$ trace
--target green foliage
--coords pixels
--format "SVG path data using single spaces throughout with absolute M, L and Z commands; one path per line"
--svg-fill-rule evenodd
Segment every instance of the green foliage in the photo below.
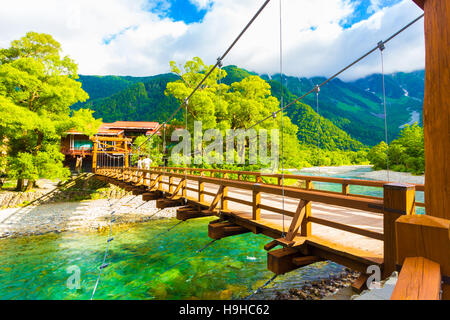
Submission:
M 388 164 L 386 159 L 389 155 L 389 168 L 394 171 L 411 172 L 415 174 L 423 174 L 425 170 L 424 139 L 424 133 L 422 128 L 416 124 L 410 126 L 405 126 L 402 130 L 399 138 L 391 142 L 389 147 L 383 142 L 371 149 L 368 154 L 368 158 L 373 165 L 375 169 L 386 169 Z
M 0 49 L 0 115 L 0 139 L 7 144 L 7 171 L 12 178 L 35 180 L 39 178 L 48 178 L 67 177 L 69 171 L 62 166 L 63 156 L 59 151 L 61 137 L 64 132 L 74 127 L 81 131 L 90 134 L 98 129 L 101 121 L 94 121 L 91 110 L 80 110 L 70 117 L 70 106 L 79 101 L 85 101 L 89 96 L 81 89 L 81 85 L 77 80 L 77 65 L 68 57 L 60 57 L 61 47 L 50 35 L 29 32 L 22 39 L 13 41 L 9 49 Z
M 132 148 L 132 157 L 131 161 L 133 165 L 138 161 L 140 155 L 144 156 L 149 155 L 152 161 L 152 165 L 156 166 L 163 163 L 163 149 L 162 138 L 156 135 L 151 138 L 150 140 L 148 136 L 138 136 L 133 143 Z
M 279 101 L 271 95 L 270 85 L 258 76 L 251 75 L 239 81 L 228 85 L 220 80 L 228 77 L 225 70 L 215 69 L 198 90 L 191 98 L 188 104 L 188 130 L 193 133 L 193 121 L 203 121 L 203 130 L 212 129 L 219 129 L 225 138 L 227 129 L 247 129 L 279 109 Z M 178 75 L 180 80 L 167 84 L 166 95 L 172 95 L 182 104 L 185 100 L 202 79 L 206 73 L 210 72 L 213 66 L 206 66 L 200 58 L 196 57 L 191 61 L 186 62 L 184 66 L 177 66 L 175 62 L 171 62 L 172 71 Z M 269 143 L 271 138 L 270 129 L 283 129 L 284 137 L 284 151 L 281 155 L 287 165 L 296 166 L 299 144 L 296 136 L 297 132 L 297 126 L 293 125 L 289 118 L 285 115 L 281 126 L 281 115 L 273 119 L 263 122 L 253 127 L 257 132 L 261 129 L 269 130 L 268 135 Z
M 156 76 L 143 78 L 121 77 L 110 77 L 82 76 L 81 79 L 83 86 L 92 97 L 92 100 L 72 106 L 72 109 L 77 110 L 80 108 L 88 108 L 95 111 L 95 116 L 103 118 L 104 122 L 125 121 L 156 121 L 163 122 L 173 111 L 177 104 L 176 100 L 172 97 L 168 97 L 163 94 L 165 90 L 168 82 L 174 81 L 179 78 L 172 74 L 165 74 Z

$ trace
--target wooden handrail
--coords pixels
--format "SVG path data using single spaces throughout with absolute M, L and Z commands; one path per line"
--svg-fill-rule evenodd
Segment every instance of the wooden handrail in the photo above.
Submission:
M 371 196 L 355 194 L 349 192 L 348 186 L 353 185 L 379 188 L 383 188 L 384 185 L 390 183 L 386 181 L 378 181 L 342 178 L 324 177 L 310 176 L 291 174 L 286 174 L 284 175 L 285 180 L 291 180 L 306 181 L 306 187 L 304 188 L 292 186 L 288 186 L 291 188 L 305 189 L 309 190 L 314 188 L 311 182 L 322 182 L 338 184 L 342 184 L 342 192 L 322 190 L 320 191 L 335 194 L 341 194 L 356 197 L 365 197 L 371 199 L 375 199 L 382 200 L 382 197 Z M 204 173 L 210 173 L 210 177 L 212 177 L 212 173 L 221 173 L 224 177 L 223 179 L 237 180 L 241 182 L 240 176 L 244 175 L 249 176 L 253 176 L 255 182 L 272 185 L 271 183 L 266 183 L 260 180 L 262 177 L 278 179 L 276 185 L 281 185 L 280 180 L 283 176 L 282 174 L 263 173 L 259 172 L 230 170 L 195 168 L 171 167 L 152 167 L 149 171 L 145 170 L 140 170 L 143 172 L 151 172 L 155 170 L 159 172 L 168 170 L 171 171 L 184 171 L 193 173 L 198 172 L 204 177 Z M 415 191 L 424 191 L 426 185 L 422 184 L 409 184 L 415 186 Z M 425 203 L 421 202 L 415 202 L 417 207 L 425 207 Z M 229 174 L 233 174 L 238 175 L 238 179 L 230 179 Z M 136 168 L 128 168 L 131 170 L 139 170 Z
M 378 198 L 309 189 L 287 186 L 281 186 L 277 184 L 266 184 L 257 182 L 237 180 L 228 178 L 219 178 L 212 176 L 205 176 L 204 172 L 209 169 L 173 168 L 156 167 L 149 170 L 141 170 L 134 168 L 117 168 L 99 169 L 98 173 L 115 177 L 122 181 L 126 177 L 136 177 L 149 176 L 142 184 L 149 186 L 158 184 L 158 189 L 163 192 L 163 187 L 172 186 L 172 190 L 168 193 L 174 195 L 182 188 L 183 192 L 182 197 L 209 207 L 210 204 L 204 202 L 204 195 L 215 197 L 214 209 L 219 199 L 216 193 L 205 191 L 204 187 L 205 183 L 217 186 L 222 192 L 220 196 L 223 210 L 227 210 L 227 202 L 233 202 L 249 206 L 252 214 L 252 220 L 257 221 L 261 219 L 261 210 L 264 210 L 293 217 L 296 213 L 286 211 L 279 208 L 261 203 L 261 193 L 279 196 L 284 194 L 287 198 L 300 199 L 308 203 L 305 215 L 301 222 L 302 226 L 302 236 L 311 236 L 311 223 L 315 223 L 382 241 L 385 240 L 385 230 L 381 233 L 322 219 L 311 215 L 310 203 L 314 202 L 383 214 L 385 219 L 392 220 L 391 214 L 387 209 L 383 198 Z M 251 201 L 231 197 L 226 194 L 228 188 L 247 190 L 252 197 Z M 196 198 L 187 197 L 187 190 L 199 193 Z M 198 189 L 187 185 L 187 181 L 198 182 Z M 185 182 L 179 184 L 174 192 L 174 179 Z M 330 179 L 334 181 L 344 181 L 351 184 L 349 179 Z M 162 180 L 162 176 L 169 177 L 169 182 Z M 232 170 L 222 170 L 229 174 Z M 201 171 L 200 175 L 192 174 Z M 253 173 L 257 177 L 260 173 Z M 392 214 L 399 215 L 398 211 Z M 393 242 L 389 238 L 387 242 Z M 386 244 L 390 246 L 395 244 Z

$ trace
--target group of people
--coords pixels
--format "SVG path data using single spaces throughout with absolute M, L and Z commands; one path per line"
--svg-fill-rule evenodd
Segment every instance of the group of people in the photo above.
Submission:
M 140 155 L 138 160 L 137 163 L 137 168 L 139 169 L 150 170 L 150 167 L 152 163 L 152 161 L 148 155 L 145 156 L 145 159 L 143 155 Z

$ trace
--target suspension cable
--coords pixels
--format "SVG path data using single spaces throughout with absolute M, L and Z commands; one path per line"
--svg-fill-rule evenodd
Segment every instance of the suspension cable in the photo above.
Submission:
M 284 114 L 285 113 L 281 112 L 281 168 L 282 182 L 281 180 L 282 188 L 282 226 L 283 230 L 282 235 L 283 239 L 286 235 L 285 228 L 285 188 L 284 183 L 285 185 L 284 176 Z M 283 84 L 283 35 L 282 22 L 283 24 L 282 17 L 282 0 L 279 0 L 279 46 L 280 68 L 280 93 L 281 91 L 280 104 L 282 110 L 284 107 L 284 98 L 283 93 L 284 95 Z
M 319 175 L 320 177 L 321 169 L 321 162 L 320 155 L 321 157 L 320 148 L 320 118 L 319 103 L 319 99 L 320 87 L 316 85 L 315 87 L 316 99 L 316 103 L 317 123 L 317 157 L 318 163 Z
M 314 92 L 319 88 L 323 87 L 325 85 L 356 64 L 361 61 L 374 52 L 379 49 L 378 45 L 370 50 L 360 57 L 355 60 L 351 63 L 346 66 L 321 83 L 315 86 L 307 92 L 302 95 L 289 103 L 268 115 L 264 118 L 256 122 L 249 127 L 243 129 L 245 130 L 249 130 L 255 127 L 271 118 L 275 118 L 277 114 L 282 112 L 291 106 L 300 101 Z M 395 33 L 382 42 L 385 44 L 392 40 L 404 31 L 413 25 L 425 16 L 422 14 Z M 229 140 L 225 140 L 226 143 Z
M 385 80 L 384 61 L 384 57 L 383 52 L 385 48 L 384 41 L 379 41 L 378 46 L 380 53 L 381 64 L 382 78 L 382 87 L 384 115 L 384 127 L 385 131 L 386 153 L 386 157 L 387 179 L 388 183 L 390 180 L 390 175 L 389 168 L 390 170 L 389 157 L 389 146 L 388 135 L 387 114 L 386 95 Z
M 377 46 L 366 53 L 362 56 L 343 68 L 333 75 L 317 86 L 320 88 L 329 82 L 334 79 L 347 70 L 380 48 Z M 422 18 L 424 17 L 424 13 L 402 28 L 383 42 L 385 44 L 392 40 L 401 33 L 407 29 Z M 283 111 L 308 96 L 316 90 L 315 87 L 293 101 L 276 111 L 277 114 Z M 260 120 L 246 130 L 253 128 L 273 116 L 272 114 Z
M 244 298 L 243 300 L 249 300 L 255 295 L 259 293 L 264 288 L 274 281 L 278 276 L 276 273 L 274 276 L 273 276 L 260 287 L 256 290 L 250 295 Z

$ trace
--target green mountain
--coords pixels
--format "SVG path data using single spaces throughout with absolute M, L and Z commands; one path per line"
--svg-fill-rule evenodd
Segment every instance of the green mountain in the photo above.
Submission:
M 319 110 L 320 114 L 348 133 L 353 137 L 368 145 L 373 145 L 385 140 L 385 130 L 384 111 L 382 89 L 382 78 L 380 74 L 375 74 L 353 82 L 345 82 L 338 79 L 333 80 L 321 88 L 319 95 Z M 385 76 L 388 128 L 389 142 L 396 138 L 405 124 L 412 124 L 417 121 L 422 126 L 424 86 L 424 70 L 410 73 L 398 73 Z M 300 96 L 309 91 L 316 85 L 326 80 L 324 77 L 300 78 L 285 76 L 285 84 L 289 91 L 296 96 Z M 302 99 L 303 102 L 316 108 L 316 95 L 312 94 Z M 280 78 L 279 74 L 271 76 L 261 75 L 267 80 Z
M 312 145 L 317 145 L 318 130 L 320 136 L 319 143 L 322 148 L 330 150 L 358 150 L 364 145 L 375 145 L 384 139 L 384 114 L 382 100 L 382 88 L 381 75 L 376 74 L 351 82 L 346 82 L 336 79 L 330 82 L 321 89 L 319 96 L 319 112 L 321 116 L 319 122 L 316 110 L 316 98 L 314 93 L 297 104 L 290 106 L 286 111 L 292 122 L 299 127 L 298 137 L 301 142 Z M 165 96 L 164 93 L 167 83 L 179 79 L 175 74 L 163 74 L 150 77 L 90 76 L 80 76 L 83 88 L 92 98 L 85 103 L 73 105 L 72 109 L 89 108 L 96 111 L 95 116 L 109 123 L 117 120 L 140 121 L 164 121 L 179 105 L 174 98 Z M 424 87 L 424 70 L 410 73 L 396 73 L 385 77 L 387 100 L 388 128 L 390 141 L 396 138 L 404 124 L 416 122 L 422 123 L 422 111 Z M 285 85 L 283 89 L 284 103 L 289 103 L 325 79 L 320 77 L 304 78 L 285 76 Z M 223 82 L 229 84 L 257 74 L 235 66 L 226 66 L 227 75 Z M 273 95 L 280 99 L 281 88 L 278 74 L 273 76 L 261 75 L 261 77 L 270 83 Z
M 75 110 L 82 108 L 89 108 L 95 111 L 94 116 L 97 118 L 102 118 L 104 122 L 112 122 L 120 120 L 133 121 L 155 121 L 162 122 L 171 114 L 178 104 L 175 98 L 165 96 L 164 92 L 168 83 L 178 80 L 178 76 L 171 74 L 163 74 L 155 76 L 139 78 L 129 77 L 107 76 L 102 77 L 96 76 L 80 76 L 82 87 L 89 95 L 91 99 L 84 103 L 79 103 L 71 107 Z

